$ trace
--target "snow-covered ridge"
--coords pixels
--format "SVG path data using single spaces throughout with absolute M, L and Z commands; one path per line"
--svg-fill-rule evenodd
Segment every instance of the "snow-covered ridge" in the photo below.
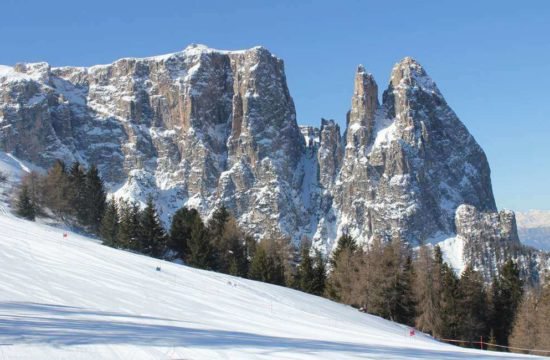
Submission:
M 237 50 L 223 50 L 212 48 L 202 44 L 191 44 L 181 51 L 159 55 L 144 57 L 124 57 L 116 60 L 109 64 L 99 64 L 88 67 L 82 66 L 67 66 L 51 67 L 51 70 L 59 70 L 78 69 L 84 71 L 92 71 L 110 66 L 115 63 L 124 61 L 149 62 L 163 62 L 176 57 L 195 57 L 204 54 L 211 54 L 213 53 L 227 55 L 241 55 L 252 52 L 269 52 L 264 46 L 256 46 L 249 49 Z M 25 72 L 20 71 L 16 67 L 5 65 L 0 65 L 0 79 L 4 77 L 9 80 L 40 80 L 40 73 L 36 72 L 37 68 L 49 65 L 43 61 L 38 63 L 24 63 L 18 64 L 27 68 Z
M 351 307 L 286 288 L 187 267 L 103 246 L 96 241 L 65 230 L 22 220 L 0 214 L 0 261 L 2 268 L 0 276 L 0 352 L 5 359 L 111 359 L 280 359 L 363 359 L 367 358 L 408 359 L 461 359 L 534 358 L 515 354 L 491 352 L 462 348 L 438 342 L 419 332 L 410 337 L 409 328 L 377 317 L 361 313 Z
M 0 84 L 4 82 L 31 81 L 29 80 L 38 81 L 43 81 L 50 70 L 49 65 L 43 61 L 38 63 L 20 64 L 14 67 L 4 65 L 0 65 Z

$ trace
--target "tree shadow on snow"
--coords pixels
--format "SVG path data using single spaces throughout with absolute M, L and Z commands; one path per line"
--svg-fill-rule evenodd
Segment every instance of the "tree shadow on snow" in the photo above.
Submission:
M 76 307 L 44 304 L 7 302 L 0 304 L 0 346 L 11 344 L 45 344 L 54 346 L 126 344 L 140 346 L 179 347 L 192 347 L 216 349 L 258 348 L 264 353 L 275 353 L 279 351 L 286 351 L 298 353 L 310 353 L 337 352 L 383 358 L 394 356 L 412 357 L 420 359 L 471 359 L 474 354 L 447 351 L 385 346 L 375 346 L 353 343 L 282 337 L 267 336 L 244 332 L 209 329 L 200 329 L 189 327 L 189 323 L 153 317 L 90 310 Z M 475 354 L 476 359 L 494 359 L 498 354 Z M 172 321 L 178 325 L 144 323 L 147 321 Z

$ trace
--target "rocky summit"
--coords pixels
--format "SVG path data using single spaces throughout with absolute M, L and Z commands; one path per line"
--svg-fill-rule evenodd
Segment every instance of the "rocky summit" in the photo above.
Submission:
M 361 65 L 355 75 L 351 105 L 343 134 L 336 121 L 323 119 L 319 128 L 298 125 L 293 101 L 286 83 L 283 61 L 262 47 L 239 51 L 223 51 L 193 44 L 181 52 L 148 58 L 124 58 L 111 64 L 88 67 L 52 67 L 45 63 L 0 66 L 0 149 L 45 169 L 57 159 L 97 164 L 110 190 L 117 196 L 143 201 L 148 194 L 154 195 L 166 223 L 174 211 L 183 205 L 197 209 L 206 217 L 223 204 L 230 209 L 244 228 L 258 239 L 268 236 L 290 236 L 296 243 L 308 236 L 316 247 L 328 253 L 341 233 L 349 233 L 361 242 L 403 240 L 414 246 L 454 238 L 462 242 L 464 261 L 487 269 L 486 278 L 492 276 L 503 255 L 509 253 L 521 260 L 524 273 L 536 277 L 547 256 L 522 247 L 518 240 L 514 214 L 509 212 L 498 213 L 492 191 L 489 166 L 484 152 L 447 103 L 435 83 L 419 63 L 408 56 L 394 66 L 389 83 L 379 102 L 378 83 Z

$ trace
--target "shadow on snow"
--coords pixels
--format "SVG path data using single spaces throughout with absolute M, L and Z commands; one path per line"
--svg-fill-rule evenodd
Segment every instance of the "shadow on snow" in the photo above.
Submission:
M 354 353 L 358 356 L 364 355 L 381 357 L 402 356 L 411 356 L 422 359 L 471 359 L 474 354 L 470 353 L 453 352 L 451 348 L 447 351 L 363 344 L 282 337 L 267 336 L 244 332 L 209 329 L 200 329 L 188 327 L 190 323 L 160 318 L 120 313 L 96 311 L 77 307 L 21 302 L 0 302 L 0 345 L 21 344 L 46 344 L 54 346 L 125 344 L 139 346 L 216 348 L 221 349 L 256 348 L 267 353 L 281 351 L 300 353 L 314 353 L 331 352 Z M 475 354 L 477 359 L 492 359 L 499 354 Z M 144 321 L 171 321 L 179 325 L 173 325 L 144 323 Z

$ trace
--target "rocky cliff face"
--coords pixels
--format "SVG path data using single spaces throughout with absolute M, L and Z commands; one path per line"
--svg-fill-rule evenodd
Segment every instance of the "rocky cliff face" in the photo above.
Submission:
M 393 68 L 390 81 L 379 103 L 378 84 L 360 65 L 355 76 L 354 92 L 344 134 L 333 120 L 322 120 L 320 128 L 298 126 L 293 101 L 288 90 L 282 61 L 261 47 L 240 51 L 221 51 L 194 44 L 179 53 L 140 59 L 121 59 L 112 64 L 81 68 L 72 67 L 52 68 L 46 63 L 0 66 L 0 149 L 45 168 L 56 159 L 98 164 L 107 184 L 115 194 L 139 200 L 152 193 L 160 205 L 165 221 L 181 205 L 197 208 L 205 217 L 223 203 L 230 208 L 244 227 L 257 238 L 284 234 L 298 241 L 304 236 L 312 238 L 316 246 L 329 252 L 340 233 L 348 232 L 365 244 L 377 236 L 386 240 L 398 238 L 413 244 L 436 241 L 458 235 L 472 244 L 491 233 L 490 244 L 516 244 L 517 236 L 512 214 L 497 215 L 485 154 L 445 101 L 437 87 L 419 63 L 407 57 Z
M 473 266 L 481 271 L 488 282 L 495 276 L 500 265 L 510 258 L 518 262 L 522 274 L 524 278 L 534 282 L 538 281 L 541 273 L 550 266 L 550 255 L 536 249 L 523 246 L 519 241 L 515 215 L 512 211 L 505 210 L 498 212 L 481 212 L 471 205 L 461 205 L 456 212 L 456 240 L 463 242 L 463 252 L 464 262 Z
M 282 61 L 260 47 L 244 51 L 229 52 L 212 50 L 203 46 L 191 46 L 179 53 L 143 59 L 122 59 L 112 64 L 83 68 L 52 68 L 44 63 L 3 67 L 0 77 L 0 116 L 2 128 L 0 142 L 2 150 L 42 166 L 49 166 L 57 157 L 69 162 L 97 163 L 107 183 L 119 195 L 142 199 L 149 193 L 153 193 L 162 205 L 166 220 L 175 209 L 184 204 L 198 208 L 205 216 L 222 202 L 233 209 L 243 225 L 259 236 L 269 232 L 290 233 L 301 225 L 303 206 L 298 200 L 303 172 L 304 141 L 296 122 L 294 105 L 287 88 Z
M 378 103 L 377 85 L 371 75 L 366 73 L 362 65 L 358 68 L 355 79 L 354 93 L 345 136 L 345 153 L 331 195 L 334 200 L 334 211 L 336 215 L 335 233 L 349 232 L 357 238 L 366 239 L 377 237 L 388 240 L 396 237 L 414 243 L 423 243 L 445 238 L 455 233 L 455 210 L 462 204 L 470 204 L 483 211 L 497 211 L 491 187 L 489 166 L 482 150 L 445 101 L 437 87 L 420 65 L 411 58 L 406 58 L 393 68 L 389 87 L 384 91 L 382 105 Z

